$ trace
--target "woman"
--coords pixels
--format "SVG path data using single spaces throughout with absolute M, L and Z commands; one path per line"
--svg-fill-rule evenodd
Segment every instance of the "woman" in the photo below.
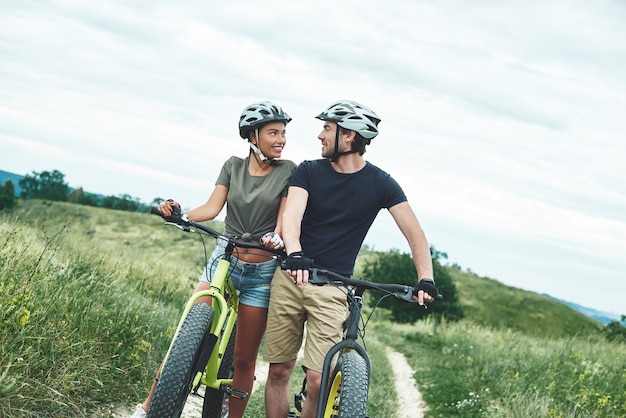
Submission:
M 215 188 L 206 203 L 186 213 L 192 221 L 203 222 L 216 218 L 226 203 L 225 234 L 239 236 L 248 233 L 255 239 L 260 239 L 265 247 L 279 250 L 283 245 L 280 233 L 282 212 L 286 198 L 288 181 L 296 165 L 290 160 L 279 160 L 286 142 L 285 127 L 291 119 L 280 107 L 266 101 L 253 104 L 245 108 L 239 120 L 240 136 L 248 141 L 251 149 L 247 158 L 231 157 L 225 162 L 217 179 Z M 270 282 L 278 265 L 269 252 L 263 254 L 256 250 L 237 248 L 235 259 L 231 260 L 232 270 L 231 277 L 240 294 L 240 301 L 234 353 L 234 373 L 232 387 L 239 391 L 250 393 L 253 385 L 255 365 L 262 337 L 265 331 L 269 298 Z M 217 260 L 223 255 L 224 249 L 218 246 L 213 253 L 193 293 L 210 288 L 210 279 L 216 268 Z M 248 400 L 230 398 L 229 417 L 242 417 Z M 131 418 L 144 417 L 156 388 L 155 380 L 148 397 L 143 404 L 139 404 Z M 159 206 L 159 212 L 169 217 L 173 205 L 180 206 L 177 202 L 169 200 Z M 256 269 L 242 270 L 242 263 L 257 264 Z M 201 298 L 197 301 L 210 303 L 210 298 Z

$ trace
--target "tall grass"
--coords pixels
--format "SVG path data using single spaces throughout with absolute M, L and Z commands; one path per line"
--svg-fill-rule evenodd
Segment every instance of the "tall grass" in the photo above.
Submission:
M 99 244 L 85 224 L 98 229 L 98 224 L 79 214 L 70 212 L 30 218 L 28 213 L 34 209 L 44 212 L 68 209 L 64 204 L 42 204 L 38 207 L 3 215 L 0 225 L 0 396 L 0 416 L 16 417 L 69 416 L 92 416 L 99 410 L 101 416 L 109 415 L 106 405 L 118 406 L 121 401 L 135 402 L 143 397 L 168 345 L 182 305 L 190 293 L 190 283 L 186 280 L 166 276 L 167 266 L 155 257 L 136 258 L 121 245 L 103 239 Z M 146 236 L 139 235 L 129 246 L 139 246 Z M 64 223 L 58 223 L 59 217 L 64 218 Z M 57 219 L 50 224 L 47 219 Z
M 496 330 L 465 322 L 456 324 L 408 326 L 376 324 L 376 336 L 405 354 L 416 371 L 415 377 L 429 407 L 431 416 L 481 417 L 626 417 L 626 346 L 610 343 L 595 336 L 557 339 L 540 338 L 509 331 Z

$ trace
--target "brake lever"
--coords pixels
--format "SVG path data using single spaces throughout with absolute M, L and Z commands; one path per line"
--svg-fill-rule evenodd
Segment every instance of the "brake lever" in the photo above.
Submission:
M 176 223 L 167 221 L 166 220 L 165 225 L 170 225 L 178 228 L 185 232 L 191 232 L 191 227 L 188 225 L 183 225 Z
M 413 287 L 407 286 L 405 286 L 404 291 L 402 294 L 398 292 L 394 292 L 393 295 L 397 298 L 410 303 L 418 303 L 417 300 L 413 299 Z M 426 303 L 423 303 L 425 304 L 419 305 L 425 310 L 429 309 Z M 444 299 L 442 295 L 438 294 L 438 297 L 434 300 L 439 300 Z
M 417 303 L 417 301 L 413 299 L 412 294 L 413 288 L 409 286 L 405 286 L 403 291 L 402 293 L 398 292 L 394 292 L 393 295 L 397 298 L 407 302 L 416 303 Z

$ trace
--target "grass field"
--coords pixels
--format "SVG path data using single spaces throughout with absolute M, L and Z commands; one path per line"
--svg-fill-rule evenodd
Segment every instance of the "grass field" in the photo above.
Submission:
M 204 252 L 210 253 L 214 244 L 207 241 L 205 250 L 197 237 L 169 228 L 154 216 L 58 203 L 25 200 L 18 209 L 0 214 L 0 417 L 110 417 L 120 404 L 130 406 L 143 398 L 167 347 L 183 304 L 190 293 L 204 263 Z M 392 417 L 394 412 L 393 379 L 383 350 L 387 345 L 406 355 L 429 410 L 428 417 L 626 417 L 626 346 L 603 340 L 597 323 L 542 296 L 505 286 L 495 281 L 453 269 L 453 275 L 467 317 L 461 322 L 449 324 L 420 323 L 409 325 L 392 324 L 383 310 L 376 313 L 365 337 L 374 368 L 368 413 L 372 417 Z M 247 417 L 264 416 L 262 389 L 252 396 Z M 293 393 L 301 383 L 301 373 L 293 378 Z M 471 292 L 478 285 L 489 292 Z

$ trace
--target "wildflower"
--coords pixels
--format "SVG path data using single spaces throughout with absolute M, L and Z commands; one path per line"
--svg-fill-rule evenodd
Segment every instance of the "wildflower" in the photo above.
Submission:
M 22 308 L 19 316 L 17 322 L 19 328 L 24 328 L 28 322 L 30 317 L 30 311 L 24 308 Z

